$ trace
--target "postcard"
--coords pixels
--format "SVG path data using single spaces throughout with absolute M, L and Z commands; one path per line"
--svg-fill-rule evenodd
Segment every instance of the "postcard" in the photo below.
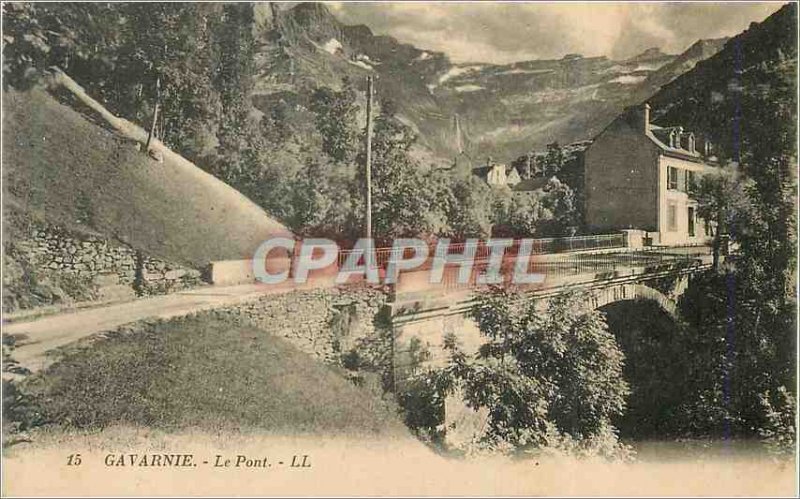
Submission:
M 2 494 L 9 497 L 718 496 L 797 496 L 797 332 L 798 14 L 796 2 L 486 2 L 5 2 L 2 6 Z

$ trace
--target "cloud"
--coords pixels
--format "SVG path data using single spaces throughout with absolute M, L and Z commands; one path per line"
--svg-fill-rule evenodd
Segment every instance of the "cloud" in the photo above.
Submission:
M 420 48 L 441 51 L 457 62 L 484 62 L 505 63 L 522 60 L 559 58 L 570 53 L 578 53 L 588 56 L 604 55 L 620 59 L 632 56 L 654 46 L 671 53 L 679 53 L 700 38 L 715 38 L 734 35 L 743 30 L 753 21 L 760 21 L 781 7 L 780 3 L 752 3 L 746 2 L 712 3 L 459 3 L 451 2 L 365 3 L 334 2 L 327 4 L 341 20 L 349 24 L 365 24 L 380 34 L 387 34 Z

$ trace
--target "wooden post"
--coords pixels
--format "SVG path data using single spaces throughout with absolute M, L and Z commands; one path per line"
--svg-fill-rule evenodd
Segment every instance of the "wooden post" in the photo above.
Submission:
M 367 82 L 366 126 L 366 150 L 365 171 L 366 193 L 366 217 L 365 238 L 372 238 L 372 219 L 371 206 L 372 202 L 371 193 L 371 177 L 372 133 L 372 110 L 373 88 L 373 78 L 368 75 Z M 371 263 L 371 255 L 372 251 L 368 251 L 365 257 L 365 264 L 369 266 Z
M 154 109 L 152 122 L 145 147 L 145 152 L 149 151 L 151 141 L 155 133 L 155 131 L 160 103 L 160 75 L 156 81 L 156 101 Z

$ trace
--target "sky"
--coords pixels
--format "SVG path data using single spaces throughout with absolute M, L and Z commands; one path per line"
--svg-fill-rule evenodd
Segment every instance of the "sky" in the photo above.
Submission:
M 346 24 L 365 24 L 378 34 L 387 34 L 419 48 L 444 52 L 456 63 L 477 62 L 504 63 L 535 59 L 557 59 L 572 53 L 593 56 L 605 55 L 615 59 L 631 57 L 651 47 L 658 47 L 668 53 L 681 53 L 698 39 L 732 36 L 746 29 L 752 21 L 760 22 L 781 7 L 783 3 L 768 2 L 639 3 L 465 3 L 449 2 L 367 3 L 329 2 L 329 9 Z

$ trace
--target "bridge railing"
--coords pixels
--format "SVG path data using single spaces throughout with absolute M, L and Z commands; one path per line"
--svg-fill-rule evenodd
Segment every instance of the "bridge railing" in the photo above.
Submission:
M 584 275 L 593 277 L 604 274 L 612 274 L 620 271 L 652 268 L 655 270 L 665 265 L 678 266 L 702 265 L 705 252 L 695 246 L 685 247 L 646 247 L 614 252 L 596 253 L 566 253 L 535 256 L 528 261 L 527 270 L 528 274 L 538 274 L 543 276 L 546 281 L 557 281 Z M 445 269 L 442 285 L 446 290 L 479 286 L 478 276 L 485 274 L 489 263 L 476 261 L 475 267 L 468 282 L 460 282 L 458 278 L 458 268 L 454 266 Z M 505 283 L 510 283 L 514 273 L 517 259 L 512 257 L 504 260 L 499 272 Z
M 626 244 L 623 233 L 611 234 L 565 237 L 532 239 L 532 255 L 541 255 L 603 249 L 623 248 Z M 474 243 L 449 243 L 447 255 L 458 255 L 463 254 L 474 249 L 476 262 L 488 260 L 491 250 L 491 246 L 487 245 L 485 240 Z M 401 256 L 398 252 L 405 251 L 404 257 L 411 257 L 414 251 L 410 249 L 401 250 L 389 247 L 375 248 L 375 260 L 374 265 L 381 269 L 386 269 L 388 264 L 393 258 L 397 259 Z M 514 240 L 513 245 L 507 248 L 504 254 L 505 258 L 518 256 L 521 245 L 521 240 Z M 355 250 L 341 250 L 338 255 L 338 268 L 344 268 L 349 257 L 353 254 Z M 437 246 L 433 244 L 428 247 L 428 262 L 420 268 L 424 269 L 431 264 Z M 358 262 L 363 264 L 363 255 Z

